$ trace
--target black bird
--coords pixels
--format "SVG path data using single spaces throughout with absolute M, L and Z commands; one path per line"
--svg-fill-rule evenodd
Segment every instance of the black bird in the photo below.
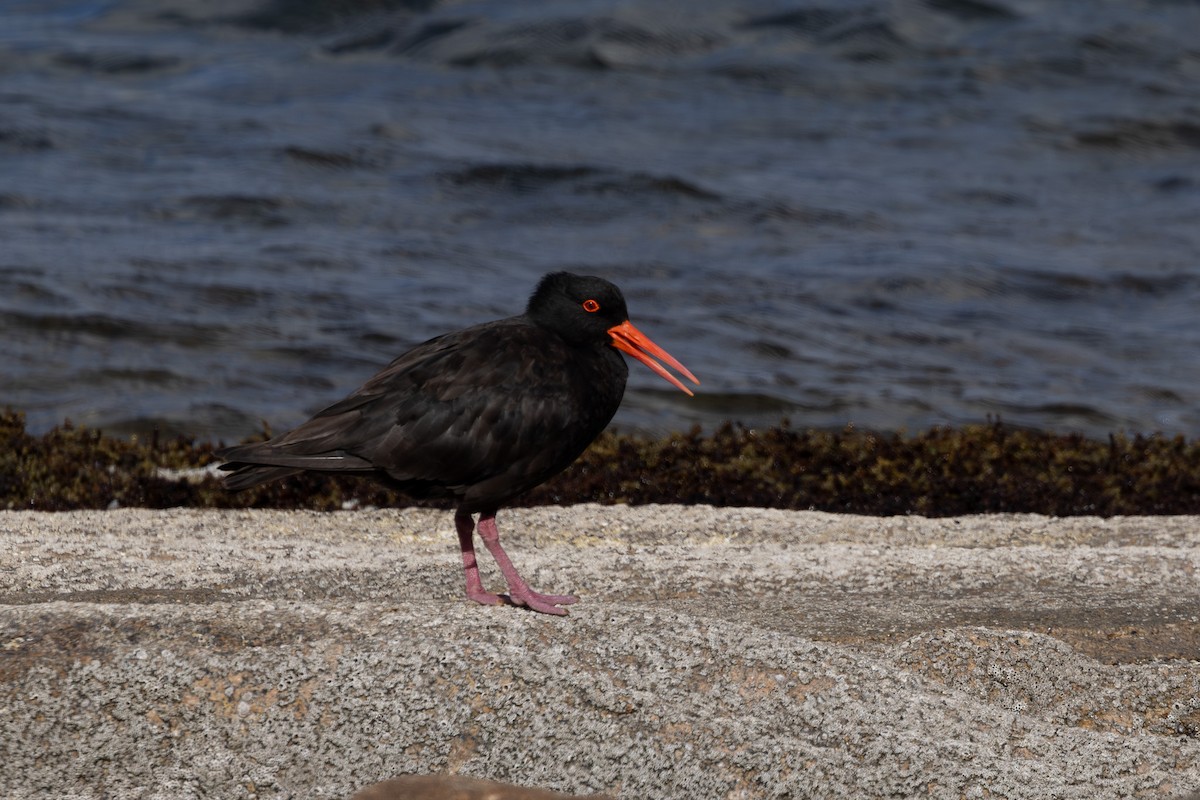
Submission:
M 459 504 L 455 516 L 469 599 L 486 604 L 503 603 L 506 598 L 485 591 L 479 576 L 473 542 L 474 514 L 479 513 L 478 533 L 505 577 L 509 602 L 548 614 L 567 614 L 561 606 L 577 602 L 574 596 L 541 594 L 527 586 L 500 545 L 495 516 L 501 505 L 562 471 L 577 458 L 613 418 L 623 396 L 629 369 L 618 350 L 633 356 L 689 395 L 693 393 L 653 358 L 661 360 L 698 385 L 694 375 L 630 323 L 624 297 L 615 285 L 600 278 L 559 272 L 542 277 L 523 314 L 436 337 L 403 354 L 347 398 L 328 407 L 296 429 L 265 442 L 219 450 L 226 488 L 240 490 L 306 470 L 367 476 L 414 497 L 454 498 Z

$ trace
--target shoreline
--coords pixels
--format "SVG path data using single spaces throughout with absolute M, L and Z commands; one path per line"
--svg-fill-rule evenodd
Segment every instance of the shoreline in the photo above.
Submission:
M 569 617 L 554 619 L 515 608 L 478 606 L 464 600 L 451 513 L 428 509 L 339 512 L 166 510 L 0 513 L 1 707 L 30 711 L 0 717 L 0 738 L 16 744 L 0 778 L 14 798 L 37 796 L 39 786 L 82 798 L 108 796 L 343 797 L 404 772 L 460 774 L 568 792 L 633 797 L 928 794 L 948 798 L 981 791 L 1007 797 L 1180 796 L 1195 790 L 1200 766 L 1200 517 L 1053 518 L 1034 515 L 987 515 L 955 518 L 873 517 L 745 508 L 588 505 L 505 510 L 498 518 L 505 546 L 535 588 L 581 594 Z M 497 579 L 484 558 L 485 582 Z
M 638 505 L 658 503 L 774 508 L 888 516 L 917 514 L 938 517 L 983 513 L 1041 513 L 1062 516 L 1096 516 L 1200 514 L 1200 441 L 1154 436 L 1113 436 L 1107 441 L 1010 428 L 998 422 L 956 429 L 936 428 L 910 436 L 848 429 L 838 432 L 793 429 L 786 425 L 758 430 L 730 423 L 707 435 L 698 429 L 653 440 L 605 431 L 569 468 L 512 502 L 518 506 L 572 505 L 589 502 Z M 212 474 L 213 445 L 182 439 L 122 440 L 67 425 L 38 438 L 27 434 L 21 414 L 9 410 L 0 414 L 0 475 L 0 508 L 60 511 L 89 508 L 315 508 L 412 507 L 413 501 L 368 480 L 308 473 L 234 494 L 224 490 Z

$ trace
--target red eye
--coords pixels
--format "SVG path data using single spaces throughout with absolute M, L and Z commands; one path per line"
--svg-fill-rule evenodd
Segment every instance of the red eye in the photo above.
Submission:
M 595 299 L 587 299 L 582 304 L 583 309 L 589 313 L 593 313 L 599 311 L 600 305 Z

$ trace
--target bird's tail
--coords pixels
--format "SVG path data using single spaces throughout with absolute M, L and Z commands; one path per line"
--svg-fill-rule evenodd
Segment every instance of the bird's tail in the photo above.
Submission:
M 217 451 L 215 455 L 226 462 L 218 469 L 232 473 L 224 477 L 223 484 L 228 490 L 237 491 L 273 481 L 308 470 L 327 472 L 368 472 L 374 470 L 370 463 L 360 458 L 341 451 L 313 454 L 297 453 L 290 449 L 266 442 L 232 447 Z
M 301 472 L 299 468 L 287 467 L 272 463 L 271 455 L 273 450 L 269 443 L 256 443 L 225 448 L 214 453 L 219 458 L 225 461 L 218 469 L 231 473 L 224 476 L 222 481 L 224 488 L 230 491 L 238 491 L 274 481 Z
M 238 491 L 300 473 L 302 470 L 292 468 L 267 466 L 240 462 L 231 462 L 220 466 L 221 470 L 230 470 L 231 473 L 223 477 L 222 484 L 227 490 Z

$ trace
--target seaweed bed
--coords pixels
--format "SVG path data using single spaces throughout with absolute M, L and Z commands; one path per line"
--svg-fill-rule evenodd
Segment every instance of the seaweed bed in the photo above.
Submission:
M 673 503 L 808 509 L 878 515 L 907 514 L 941 516 L 993 512 L 1031 512 L 1060 515 L 1200 514 L 1200 440 L 1189 442 L 1182 437 L 1111 435 L 1106 441 L 1013 428 L 997 421 L 955 429 L 938 427 L 915 435 L 877 433 L 850 428 L 836 432 L 793 429 L 786 423 L 765 430 L 728 424 L 709 434 L 697 430 L 656 439 L 606 432 L 567 471 L 518 499 L 513 505 L 600 503 Z M 117 439 L 67 423 L 39 437 L 28 434 L 20 412 L 0 411 L 0 508 L 50 510 L 117 507 L 302 508 L 328 510 L 417 504 L 368 480 L 307 474 L 236 494 L 225 491 L 210 471 L 196 469 L 214 463 L 214 445 L 184 439 Z

